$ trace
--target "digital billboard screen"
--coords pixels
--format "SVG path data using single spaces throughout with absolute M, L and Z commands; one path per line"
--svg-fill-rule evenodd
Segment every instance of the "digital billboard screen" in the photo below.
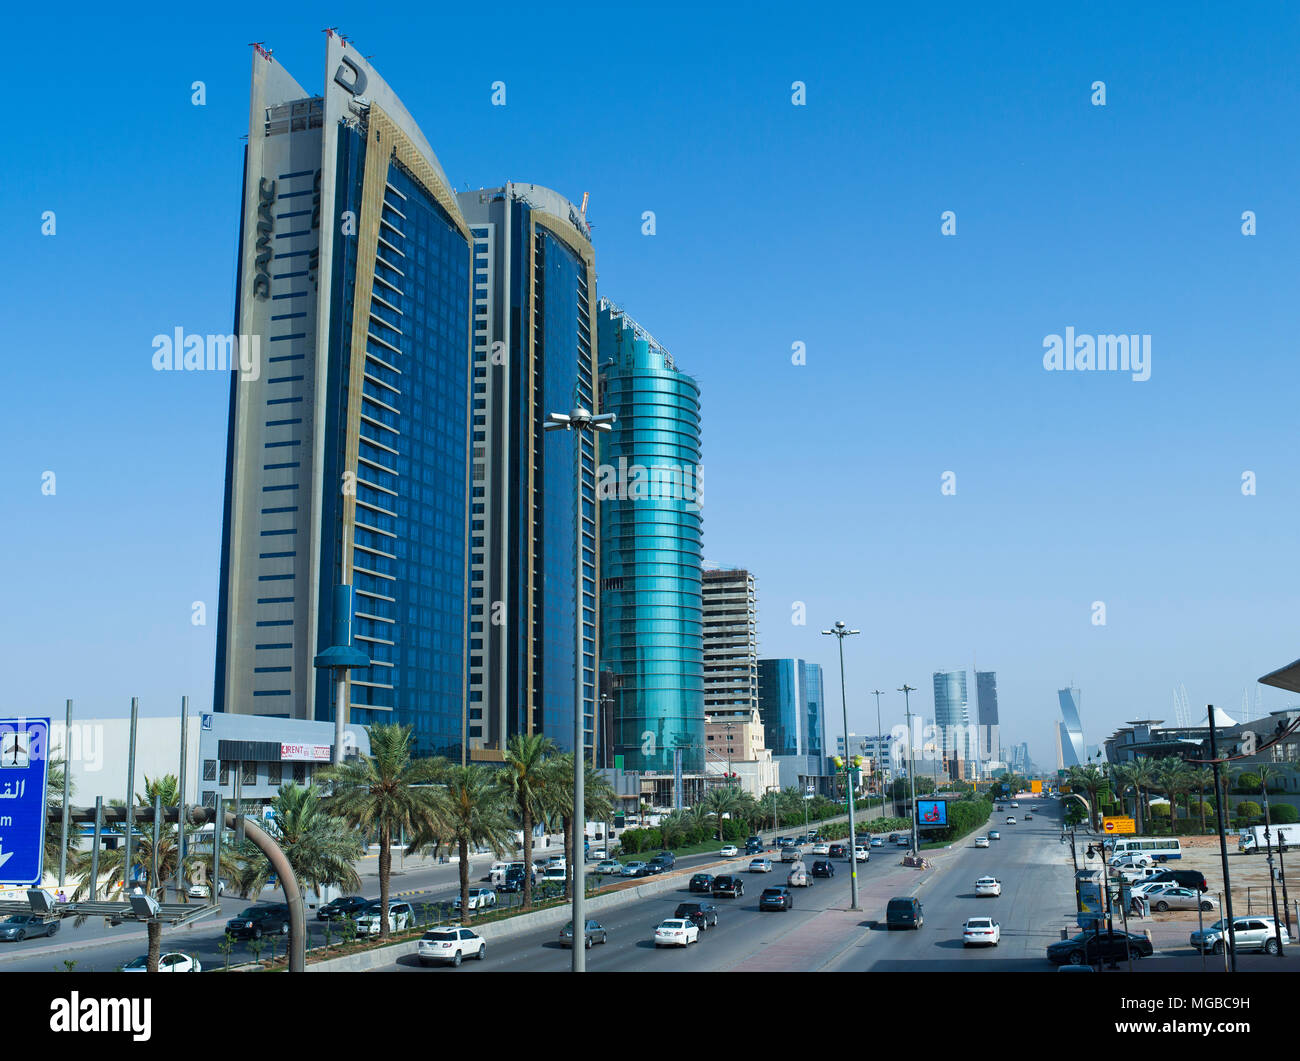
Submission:
M 948 825 L 946 809 L 946 802 L 942 800 L 929 800 L 917 799 L 918 822 L 919 828 L 942 828 Z

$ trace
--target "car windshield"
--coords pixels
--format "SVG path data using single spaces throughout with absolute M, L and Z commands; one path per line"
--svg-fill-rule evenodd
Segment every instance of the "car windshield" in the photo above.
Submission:
M 26 924 L 31 919 L 31 915 L 14 915 L 5 919 L 3 923 L 6 924 Z
M 144 954 L 124 965 L 123 969 L 143 969 L 147 968 L 148 959 Z
M 255 908 L 247 908 L 237 915 L 237 919 L 251 919 L 260 915 L 260 911 Z

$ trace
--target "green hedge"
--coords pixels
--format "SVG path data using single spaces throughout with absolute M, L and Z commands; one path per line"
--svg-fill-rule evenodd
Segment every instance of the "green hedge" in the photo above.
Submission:
M 1293 824 L 1300 821 L 1300 811 L 1293 805 L 1286 802 L 1270 806 L 1270 813 L 1271 821 L 1278 824 Z

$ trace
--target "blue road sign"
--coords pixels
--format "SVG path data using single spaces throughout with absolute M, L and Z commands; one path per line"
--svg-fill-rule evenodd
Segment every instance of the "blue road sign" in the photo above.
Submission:
M 42 881 L 48 769 L 50 719 L 0 719 L 0 884 L 36 886 Z

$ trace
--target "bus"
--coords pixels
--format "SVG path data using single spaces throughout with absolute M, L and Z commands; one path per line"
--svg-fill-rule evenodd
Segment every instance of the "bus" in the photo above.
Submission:
M 1115 838 L 1111 856 L 1115 857 L 1125 854 L 1140 854 L 1146 856 L 1156 863 L 1181 858 L 1180 840 L 1175 837 L 1147 838 L 1143 837 L 1127 837 L 1121 836 Z

